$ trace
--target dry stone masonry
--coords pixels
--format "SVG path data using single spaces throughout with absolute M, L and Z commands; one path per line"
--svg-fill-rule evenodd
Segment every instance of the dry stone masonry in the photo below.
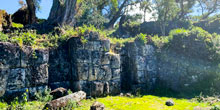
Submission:
M 143 44 L 138 41 L 130 42 L 126 43 L 124 47 L 116 50 L 110 45 L 110 40 L 101 38 L 97 32 L 89 32 L 84 37 L 84 39 L 77 37 L 73 37 L 61 45 L 57 48 L 45 49 L 33 49 L 30 47 L 25 46 L 21 47 L 10 43 L 0 43 L 0 96 L 11 96 L 15 95 L 17 96 L 22 93 L 27 89 L 29 89 L 30 95 L 39 90 L 43 90 L 49 86 L 53 90 L 61 87 L 75 91 L 85 91 L 88 96 L 116 95 L 124 91 L 135 91 L 139 90 L 150 91 L 158 87 L 167 88 L 180 92 L 183 91 L 193 91 L 202 89 L 210 87 L 213 83 L 203 82 L 206 80 L 215 78 L 216 73 L 220 72 L 218 63 L 211 62 L 201 57 L 202 53 L 196 52 L 201 56 L 191 58 L 186 52 L 173 50 L 174 49 L 158 49 L 150 44 Z M 115 50 L 114 54 L 111 49 Z

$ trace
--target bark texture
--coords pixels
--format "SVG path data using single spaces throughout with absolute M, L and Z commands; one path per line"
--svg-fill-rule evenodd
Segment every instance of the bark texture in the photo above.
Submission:
M 32 24 L 36 22 L 36 7 L 34 1 L 35 0 L 26 0 L 28 8 L 29 14 L 29 19 L 28 20 L 29 24 Z
M 73 26 L 75 23 L 75 18 L 74 20 L 76 10 L 76 6 L 77 0 L 53 0 L 53 5 L 48 20 L 50 24 L 61 25 L 69 25 Z

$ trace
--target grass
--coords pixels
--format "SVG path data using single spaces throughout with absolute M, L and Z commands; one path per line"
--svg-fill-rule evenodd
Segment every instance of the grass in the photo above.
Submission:
M 210 103 L 204 102 L 199 103 L 198 101 L 191 99 L 190 100 L 186 99 L 180 99 L 164 97 L 153 96 L 151 95 L 145 95 L 147 96 L 139 97 L 130 97 L 110 96 L 104 98 L 100 98 L 94 99 L 84 100 L 80 102 L 77 108 L 74 108 L 74 110 L 89 110 L 91 105 L 96 101 L 100 102 L 104 104 L 106 108 L 105 110 L 192 110 L 197 109 L 201 110 L 208 109 L 208 110 L 212 108 L 216 105 L 220 105 L 220 103 L 218 102 L 213 105 L 208 104 Z M 24 110 L 41 110 L 44 106 L 46 103 L 47 102 L 31 101 L 33 102 L 28 102 L 24 105 L 23 106 Z M 173 100 L 175 104 L 174 106 L 169 107 L 165 105 L 165 102 L 168 100 Z M 7 104 L 3 103 L 0 102 L 0 107 L 2 110 L 6 110 L 8 106 Z
M 112 97 L 100 98 L 96 99 L 97 101 L 102 103 L 105 105 L 106 109 L 107 110 L 194 110 L 195 108 L 208 109 L 212 107 L 207 103 L 199 103 L 196 101 L 184 99 L 179 99 L 163 97 L 160 97 L 148 95 L 148 96 L 139 97 L 131 98 L 126 97 L 122 97 L 116 96 L 118 97 Z M 82 105 L 78 108 L 75 109 L 77 110 L 89 110 L 89 108 L 95 100 L 84 100 L 83 102 L 82 100 Z M 168 100 L 173 100 L 175 104 L 174 106 L 170 107 L 166 106 L 165 103 Z

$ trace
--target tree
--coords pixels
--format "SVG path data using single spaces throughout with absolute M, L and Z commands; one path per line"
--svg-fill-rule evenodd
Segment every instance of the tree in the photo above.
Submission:
M 20 0 L 18 1 L 19 5 L 23 6 L 22 7 L 26 6 L 27 3 L 28 15 L 28 23 L 31 24 L 35 23 L 37 19 L 36 14 L 36 10 L 39 10 L 40 9 L 40 5 L 38 4 L 42 1 L 40 0 L 26 0 L 26 5 L 23 0 Z
M 177 10 L 179 10 L 177 16 L 176 15 L 176 20 L 184 20 L 187 16 L 188 14 L 192 12 L 192 9 L 196 2 L 195 0 L 176 0 L 176 3 L 179 9 Z
M 110 13 L 108 17 L 109 18 L 109 22 L 106 24 L 106 28 L 112 28 L 116 21 L 120 18 L 122 17 L 120 16 L 126 15 L 124 14 L 130 10 L 128 10 L 129 8 L 127 7 L 131 7 L 144 1 L 149 1 L 147 0 L 111 0 L 113 5 L 109 5 L 112 6 Z
M 76 21 L 75 22 L 75 17 L 77 14 L 78 10 L 80 6 L 83 1 L 75 0 L 53 0 L 53 5 L 51 9 L 50 15 L 49 16 L 48 21 L 50 24 L 61 25 L 68 25 L 72 26 L 74 25 Z
M 28 10 L 29 14 L 28 19 L 29 20 L 28 23 L 31 24 L 35 23 L 36 21 L 36 9 L 35 0 L 26 0 Z
M 152 11 L 150 7 L 150 2 L 148 1 L 144 1 L 140 3 L 140 9 L 144 11 L 144 21 L 146 21 L 146 15 L 147 11 L 151 12 Z
M 154 14 L 155 19 L 158 23 L 159 24 L 162 35 L 165 35 L 167 31 L 166 27 L 168 27 L 170 22 L 174 23 L 172 24 L 184 21 L 187 21 L 187 18 L 192 11 L 193 6 L 195 5 L 195 1 L 191 0 L 154 0 L 153 3 L 153 9 L 155 13 Z
M 178 8 L 176 4 L 175 0 L 154 0 L 154 6 L 155 4 L 154 9 L 156 13 L 155 16 L 160 27 L 160 28 L 162 35 L 165 35 L 166 33 L 166 26 L 168 26 L 169 21 L 173 20 L 176 16 L 178 11 Z
M 97 28 L 101 28 L 105 22 L 106 23 L 109 20 L 104 16 L 103 11 L 108 4 L 110 2 L 107 0 L 84 0 L 81 5 L 80 10 L 81 11 L 79 15 L 78 13 L 78 16 L 75 16 L 77 22 L 76 23 L 77 26 L 81 26 L 85 24 L 86 25 L 93 25 Z
M 210 15 L 215 13 L 219 11 L 220 9 L 220 0 L 197 0 L 197 1 L 199 4 L 200 9 L 202 13 L 202 19 L 201 17 L 202 20 L 207 19 Z

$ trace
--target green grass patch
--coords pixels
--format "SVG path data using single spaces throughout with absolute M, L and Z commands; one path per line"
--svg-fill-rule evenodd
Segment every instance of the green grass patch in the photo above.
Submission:
M 196 108 L 207 109 L 213 107 L 206 103 L 200 103 L 196 101 L 184 99 L 179 99 L 163 97 L 159 97 L 155 96 L 147 95 L 148 96 L 130 98 L 126 97 L 119 97 L 121 96 L 112 97 L 110 96 L 105 98 L 101 98 L 90 100 L 84 100 L 82 101 L 82 105 L 79 107 L 75 109 L 78 110 L 89 110 L 89 108 L 95 100 L 104 104 L 106 108 L 106 110 L 193 110 Z M 174 106 L 170 107 L 166 106 L 165 103 L 168 100 L 173 100 L 175 104 Z
M 139 97 L 129 97 L 113 96 L 109 96 L 104 98 L 100 98 L 94 99 L 83 100 L 75 106 L 73 110 L 89 110 L 91 105 L 96 101 L 100 102 L 104 104 L 106 108 L 106 110 L 192 110 L 196 109 L 203 110 L 214 108 L 219 106 L 220 104 L 220 102 L 217 102 L 211 105 L 210 103 L 206 102 L 198 102 L 197 100 L 193 99 L 180 99 L 164 97 L 155 96 L 149 95 L 145 95 L 147 96 Z M 22 108 L 25 110 L 41 110 L 44 106 L 46 103 L 47 102 L 33 101 L 32 102 L 28 102 L 24 104 Z M 169 107 L 165 105 L 165 102 L 168 100 L 173 100 L 175 104 L 174 106 Z M 3 103 L 0 102 L 0 108 L 2 108 L 2 110 L 6 110 L 10 105 Z
M 22 24 L 12 22 L 12 27 L 17 28 L 23 28 L 25 26 Z

